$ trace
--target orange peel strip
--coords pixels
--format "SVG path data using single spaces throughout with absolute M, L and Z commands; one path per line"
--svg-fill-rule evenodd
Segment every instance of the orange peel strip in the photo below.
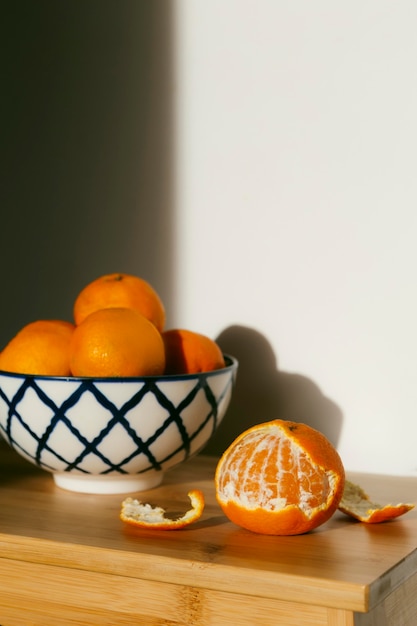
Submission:
M 161 530 L 176 530 L 181 529 L 197 521 L 202 515 L 205 505 L 204 494 L 199 489 L 193 489 L 188 492 L 188 496 L 191 502 L 191 508 L 185 514 L 178 518 L 172 519 L 165 517 L 166 510 L 161 507 L 151 505 L 130 497 L 125 499 L 122 503 L 122 508 L 120 514 L 120 519 L 124 522 L 142 528 L 149 528 Z
M 338 509 L 347 515 L 366 523 L 378 523 L 388 521 L 404 514 L 413 509 L 415 505 L 410 503 L 389 504 L 381 505 L 371 501 L 369 497 L 360 486 L 346 480 L 344 490 L 343 496 L 339 504 Z

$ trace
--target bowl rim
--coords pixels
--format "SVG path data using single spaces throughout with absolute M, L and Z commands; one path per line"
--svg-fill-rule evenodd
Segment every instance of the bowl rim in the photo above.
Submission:
M 190 380 L 197 379 L 202 377 L 206 378 L 220 375 L 226 372 L 232 372 L 238 369 L 238 360 L 233 356 L 227 353 L 223 353 L 226 365 L 222 368 L 208 371 L 186 374 L 168 374 L 134 377 L 84 377 L 62 376 L 55 376 L 17 373 L 0 370 L 0 377 L 10 378 L 20 380 L 25 380 L 29 379 L 34 380 L 65 382 L 81 382 L 90 381 L 102 383 L 120 383 L 157 382 L 162 382 Z

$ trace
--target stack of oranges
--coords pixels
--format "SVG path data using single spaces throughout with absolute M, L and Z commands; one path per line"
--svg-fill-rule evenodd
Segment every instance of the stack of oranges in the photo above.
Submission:
M 118 377 L 136 377 L 152 375 L 194 373 L 222 368 L 225 364 L 222 353 L 217 343 L 205 335 L 186 329 L 165 329 L 166 314 L 164 305 L 154 288 L 144 278 L 124 273 L 114 273 L 101 276 L 85 286 L 76 297 L 73 308 L 73 322 L 53 319 L 35 321 L 28 324 L 15 335 L 0 353 L 0 370 L 22 374 L 57 376 Z

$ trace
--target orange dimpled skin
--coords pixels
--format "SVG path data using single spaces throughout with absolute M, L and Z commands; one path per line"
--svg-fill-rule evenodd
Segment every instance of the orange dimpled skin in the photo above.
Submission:
M 73 310 L 74 321 L 77 326 L 90 314 L 102 308 L 131 308 L 136 310 L 152 322 L 158 330 L 162 332 L 165 322 L 165 308 L 159 296 L 152 286 L 145 280 L 137 276 L 124 273 L 113 273 L 101 276 L 88 284 L 80 291 L 75 300 Z
M 73 324 L 64 320 L 37 320 L 26 325 L 13 337 L 0 354 L 0 370 L 22 374 L 56 376 L 67 376 L 71 374 L 69 361 L 71 339 L 75 328 Z
M 216 468 L 215 481 L 217 500 L 227 517 L 237 525 L 257 533 L 276 535 L 294 535 L 308 532 L 327 521 L 335 512 L 342 497 L 345 480 L 344 468 L 338 452 L 322 433 L 304 424 L 282 420 L 275 420 L 254 426 L 240 435 L 223 454 Z
M 207 372 L 225 367 L 225 363 L 223 355 L 220 348 L 217 343 L 205 335 L 188 330 L 182 329 L 171 329 L 162 333 L 165 348 L 166 358 L 166 368 L 165 373 L 170 374 L 177 374 Z
M 125 308 L 103 308 L 92 313 L 74 329 L 71 345 L 70 365 L 73 376 L 102 377 L 134 377 L 163 374 L 165 366 L 165 357 L 163 341 L 159 332 L 154 325 L 145 317 L 133 309 Z

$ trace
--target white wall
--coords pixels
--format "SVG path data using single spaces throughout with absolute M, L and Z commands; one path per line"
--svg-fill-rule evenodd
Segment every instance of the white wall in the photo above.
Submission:
M 257 370 L 264 366 L 256 361 L 256 350 L 244 353 L 241 343 L 252 335 L 270 346 L 281 381 L 301 379 L 317 387 L 340 413 L 340 431 L 335 439 L 347 469 L 417 475 L 417 287 L 415 278 L 417 262 L 417 153 L 417 40 L 415 34 L 417 3 L 410 1 L 362 0 L 357 2 L 256 0 L 176 0 L 177 76 L 177 233 L 178 265 L 176 323 L 218 337 L 241 337 L 234 347 Z M 255 422 L 272 415 L 256 414 L 258 404 L 247 402 L 241 411 L 250 409 Z

